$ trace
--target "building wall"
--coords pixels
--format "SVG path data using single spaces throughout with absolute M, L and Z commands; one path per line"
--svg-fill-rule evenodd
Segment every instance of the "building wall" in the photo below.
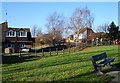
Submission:
M 79 42 L 82 42 L 83 39 L 90 39 L 91 40 L 96 38 L 96 35 L 92 29 L 86 28 L 86 31 L 85 29 L 83 30 L 82 31 L 79 35 L 78 38 Z M 70 42 L 75 42 L 77 35 L 78 34 L 74 34 L 73 37 L 72 41 L 69 37 L 69 39 L 66 39 Z
M 20 50 L 22 45 L 26 47 L 31 48 L 32 44 L 32 40 L 28 40 L 27 36 L 27 32 L 31 31 L 28 29 L 30 28 L 8 28 L 8 26 L 7 22 L 3 23 L 2 22 L 0 30 L 2 33 L 1 37 L 0 38 L 1 40 L 2 38 L 1 42 L 2 40 L 2 48 L 3 46 L 2 51 L 3 53 L 5 50 L 5 48 L 11 47 L 16 51 L 14 52 L 19 52 L 19 50 Z M 25 32 L 25 36 L 23 37 L 18 37 L 20 36 L 16 37 L 16 35 L 13 37 L 9 37 L 11 36 L 7 37 L 5 32 L 9 31 L 7 30 L 19 31 L 20 30 L 24 30 Z
M 1 48 L 2 52 L 4 52 L 4 46 L 3 41 L 4 43 L 5 35 L 4 30 L 8 27 L 8 23 L 7 22 L 3 22 L 5 23 L 0 24 L 0 37 L 1 35 L 0 41 L 1 45 L 2 43 Z
M 4 30 L 8 28 L 8 24 L 9 23 L 5 22 L 3 23 L 2 24 L 2 40 L 4 43 L 5 34 Z
M 28 41 L 28 38 L 26 37 L 5 37 L 5 41 L 15 41 L 19 42 L 20 41 Z
M 2 25 L 0 23 L 0 53 L 2 53 Z
M 79 40 L 84 39 L 87 37 L 87 29 L 86 31 L 78 35 L 78 38 Z M 73 37 L 74 41 L 77 37 L 77 34 L 76 33 Z
M 78 36 L 78 39 L 82 39 L 83 38 L 83 34 L 78 34 L 80 35 L 75 34 L 74 37 L 74 41 Z

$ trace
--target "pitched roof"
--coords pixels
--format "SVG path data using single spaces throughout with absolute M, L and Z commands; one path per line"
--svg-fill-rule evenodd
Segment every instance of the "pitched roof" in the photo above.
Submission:
M 87 30 L 91 30 L 93 29 L 87 27 L 82 29 L 79 31 L 79 34 L 85 32 Z
M 79 31 L 79 35 L 80 34 L 84 32 L 87 31 L 88 39 L 92 39 L 96 38 L 96 33 L 90 28 L 87 27 L 82 29 Z
M 16 31 L 23 30 L 27 32 L 30 32 L 30 28 L 19 28 L 9 27 L 8 29 L 8 22 L 4 22 L 0 24 L 0 26 L 1 24 L 4 29 L 4 31 L 12 30 Z
M 14 30 L 14 31 L 25 30 L 27 32 L 31 31 L 30 30 L 29 28 L 14 28 L 8 27 L 10 28 L 7 28 L 3 31 Z

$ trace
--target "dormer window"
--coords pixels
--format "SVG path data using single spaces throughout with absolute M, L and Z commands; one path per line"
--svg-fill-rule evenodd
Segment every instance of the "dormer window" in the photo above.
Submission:
M 18 33 L 18 36 L 21 37 L 25 37 L 26 36 L 26 32 L 24 30 L 20 30 Z
M 15 32 L 13 30 L 9 30 L 6 32 L 6 36 L 9 37 L 14 37 L 15 36 Z

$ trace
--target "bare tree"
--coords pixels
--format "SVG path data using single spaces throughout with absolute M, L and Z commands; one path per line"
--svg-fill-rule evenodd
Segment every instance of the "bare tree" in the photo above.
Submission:
M 43 34 L 41 38 L 42 39 L 42 43 L 46 44 L 47 45 L 51 45 L 52 44 L 52 40 L 50 39 L 52 39 L 52 35 L 50 34 Z
M 39 45 L 40 45 L 41 39 L 43 35 L 43 34 L 40 28 L 37 29 L 36 38 L 36 44 Z
M 38 28 L 37 25 L 35 25 L 32 27 L 32 31 L 30 32 L 32 32 L 32 36 L 34 37 L 38 36 L 37 35 L 38 30 L 37 32 Z
M 32 36 L 37 38 L 38 37 L 42 35 L 42 33 L 41 28 L 36 25 L 35 24 L 32 28 L 32 32 L 31 30 L 32 34 Z
M 57 12 L 54 12 L 48 16 L 47 21 L 46 27 L 48 28 L 48 33 L 52 35 L 52 39 L 53 41 L 56 40 L 57 41 L 61 39 L 62 37 L 62 36 L 64 29 L 65 20 L 63 16 L 63 15 L 58 14 Z
M 108 33 L 108 29 L 109 25 L 108 23 L 104 23 L 104 24 L 99 25 L 97 28 L 96 32 L 101 32 Z
M 39 37 L 43 34 L 41 28 L 38 28 L 37 31 L 36 36 Z
M 65 19 L 65 21 L 66 21 L 64 26 L 65 26 L 63 34 L 64 39 L 65 38 L 67 38 L 74 33 L 71 29 L 70 24 L 70 20 L 69 19 Z
M 72 30 L 76 35 L 76 39 L 75 37 L 76 43 L 76 47 L 77 45 L 79 35 L 79 31 L 84 28 L 87 27 L 92 28 L 92 26 L 94 19 L 90 11 L 87 7 L 84 8 L 76 8 L 74 12 L 73 13 L 73 14 L 70 18 L 70 29 L 72 29 Z
M 31 30 L 32 34 L 32 35 L 35 39 L 35 40 L 34 49 L 35 47 L 40 45 L 40 42 L 42 34 L 41 28 L 36 25 L 34 25 Z

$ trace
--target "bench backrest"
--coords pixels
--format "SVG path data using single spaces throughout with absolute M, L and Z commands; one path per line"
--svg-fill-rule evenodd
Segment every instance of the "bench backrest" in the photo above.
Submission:
M 95 62 L 106 58 L 107 56 L 106 57 L 106 52 L 103 52 L 103 53 L 93 56 L 92 55 L 92 60 Z

